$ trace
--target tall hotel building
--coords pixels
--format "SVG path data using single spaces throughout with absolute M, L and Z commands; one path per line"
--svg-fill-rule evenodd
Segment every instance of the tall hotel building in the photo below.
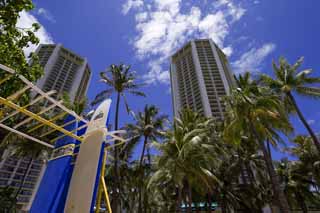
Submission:
M 43 77 L 36 82 L 36 85 L 44 91 L 57 90 L 57 95 L 61 95 L 65 92 L 68 93 L 72 102 L 76 102 L 85 97 L 89 84 L 91 76 L 91 72 L 86 59 L 81 57 L 59 44 L 58 45 L 48 44 L 41 44 L 38 48 L 36 52 L 39 58 L 41 64 L 44 68 L 45 73 Z M 20 185 L 29 163 L 30 157 L 19 158 L 8 155 L 10 152 L 8 148 L 2 155 L 0 161 L 0 188 L 4 187 L 9 185 L 13 187 L 18 188 Z M 40 160 L 32 160 L 31 169 L 27 173 L 26 180 L 18 197 L 18 207 L 25 211 L 27 211 L 30 207 L 37 188 L 45 168 L 45 163 Z
M 64 92 L 68 93 L 72 102 L 76 102 L 80 100 L 85 97 L 89 84 L 91 76 L 91 72 L 88 64 L 86 59 L 81 57 L 69 50 L 65 48 L 60 44 L 56 45 L 50 44 L 41 44 L 38 48 L 36 52 L 40 60 L 40 64 L 44 67 L 45 73 L 43 77 L 36 83 L 37 86 L 46 92 L 52 90 L 57 91 L 61 96 Z
M 225 110 L 225 106 L 222 99 L 225 95 L 229 94 L 230 88 L 234 83 L 234 79 L 229 66 L 226 56 L 212 40 L 208 39 L 200 39 L 198 40 L 193 40 L 189 42 L 174 54 L 171 58 L 171 64 L 170 69 L 174 116 L 178 116 L 179 112 L 184 108 L 189 108 L 202 114 L 207 117 L 214 117 L 218 119 L 223 119 Z

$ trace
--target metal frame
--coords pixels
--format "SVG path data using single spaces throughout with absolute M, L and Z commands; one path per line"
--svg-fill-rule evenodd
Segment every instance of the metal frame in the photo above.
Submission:
M 56 100 L 50 96 L 56 93 L 55 91 L 44 92 L 29 81 L 24 76 L 20 75 L 12 69 L 4 65 L 0 64 L 0 70 L 7 72 L 4 78 L 0 80 L 0 85 L 4 83 L 13 77 L 20 79 L 25 85 L 22 89 L 6 97 L 0 97 L 0 106 L 5 106 L 0 109 L 0 127 L 12 132 L 32 141 L 51 148 L 55 148 L 52 143 L 63 137 L 68 136 L 77 140 L 83 143 L 85 135 L 80 137 L 76 133 L 77 131 L 86 127 L 91 123 L 63 105 L 61 101 Z M 114 141 L 120 141 L 120 142 L 104 148 L 104 152 L 100 178 L 98 194 L 96 202 L 96 212 L 98 212 L 100 208 L 102 198 L 105 199 L 109 213 L 113 212 L 112 211 L 106 184 L 104 179 L 107 156 L 107 151 L 113 147 L 121 145 L 127 141 L 119 136 L 117 136 L 126 132 L 122 130 L 108 132 L 107 128 L 104 128 L 105 136 L 110 138 L 105 141 L 105 143 L 110 143 Z M 35 99 L 30 101 L 29 103 L 23 106 L 20 106 L 13 102 L 28 90 L 30 90 L 31 94 L 35 94 Z M 38 112 L 33 112 L 28 109 L 29 108 L 37 103 L 42 100 L 43 100 L 51 104 Z M 4 123 L 20 113 L 25 116 L 23 120 L 15 124 L 10 124 L 12 127 Z M 75 129 L 67 131 L 64 127 L 75 122 L 81 122 L 85 123 L 85 124 Z M 75 119 L 61 125 L 58 124 L 57 121 L 67 115 L 72 115 Z M 57 131 L 63 134 L 57 137 L 56 137 L 48 142 L 44 141 L 43 137 L 48 136 Z M 30 134 L 41 127 L 49 127 L 50 129 L 45 132 L 36 136 Z M 54 117 L 48 119 L 43 117 L 44 114 L 57 109 L 58 108 L 59 114 L 55 114 Z M 30 127 L 26 125 L 33 121 L 33 122 L 37 122 Z
M 64 136 L 68 136 L 82 142 L 83 138 L 76 135 L 75 130 L 69 131 L 63 128 L 67 125 L 57 125 L 57 121 L 67 115 L 71 115 L 75 117 L 74 122 L 81 121 L 88 125 L 88 121 L 78 115 L 73 111 L 64 106 L 62 102 L 51 97 L 56 91 L 43 92 L 43 91 L 25 78 L 24 76 L 20 75 L 12 69 L 4 65 L 0 64 L 0 70 L 6 73 L 4 78 L 0 80 L 0 85 L 4 83 L 13 77 L 14 77 L 21 81 L 25 86 L 7 97 L 0 97 L 0 105 L 5 106 L 0 111 L 0 127 L 35 142 L 39 143 L 48 147 L 53 148 L 52 143 L 61 137 L 56 137 L 56 140 L 52 140 L 49 142 L 45 141 L 44 137 L 49 135 L 57 131 L 61 133 Z M 34 95 L 35 99 L 30 101 L 27 105 L 20 106 L 14 102 L 22 95 L 29 90 Z M 42 111 L 36 113 L 29 110 L 30 107 L 40 102 L 42 99 L 50 105 L 40 110 Z M 19 114 L 19 113 L 25 115 L 25 119 L 15 124 L 9 126 L 6 122 L 15 116 Z M 43 127 L 51 128 L 46 132 L 36 136 L 30 134 Z M 43 117 L 45 114 L 58 109 L 59 113 L 52 118 L 47 119 Z M 30 128 L 28 125 L 32 121 L 37 123 Z M 1 111 L 7 113 L 5 114 L 1 116 Z M 19 130 L 24 126 L 24 130 Z

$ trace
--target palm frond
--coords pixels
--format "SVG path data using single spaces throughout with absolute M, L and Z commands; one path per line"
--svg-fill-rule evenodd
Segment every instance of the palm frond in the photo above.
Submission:
M 304 86 L 300 86 L 296 88 L 296 91 L 301 95 L 307 96 L 313 98 L 320 98 L 320 88 L 316 87 L 308 87 Z
M 93 106 L 101 102 L 107 98 L 109 98 L 114 91 L 114 89 L 113 88 L 109 88 L 109 89 L 104 90 L 97 94 L 95 98 L 91 103 L 91 106 Z

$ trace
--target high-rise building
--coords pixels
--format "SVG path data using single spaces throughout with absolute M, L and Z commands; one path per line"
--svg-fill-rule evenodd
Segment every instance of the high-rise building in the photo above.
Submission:
M 36 85 L 45 92 L 53 90 L 57 91 L 56 95 L 62 95 L 65 91 L 69 96 L 71 101 L 76 102 L 85 97 L 89 84 L 91 76 L 91 72 L 87 60 L 79 56 L 58 44 L 41 44 L 35 52 L 39 56 L 39 60 L 44 69 L 44 76 L 36 82 Z M 0 188 L 10 186 L 17 189 L 19 188 L 26 172 L 26 180 L 18 196 L 18 207 L 26 211 L 30 208 L 31 204 L 45 168 L 45 163 L 41 160 L 32 160 L 28 172 L 27 169 L 31 158 L 27 156 L 23 158 L 19 158 L 9 155 L 10 151 L 10 148 L 3 152 L 0 161 Z
M 202 114 L 207 117 L 214 117 L 218 119 L 223 119 L 225 110 L 225 105 L 222 98 L 230 92 L 230 88 L 234 83 L 234 79 L 229 66 L 227 58 L 220 48 L 210 39 L 199 39 L 190 41 L 174 54 L 171 58 L 171 64 L 170 68 L 171 82 L 174 115 L 178 117 L 179 111 L 183 108 L 189 108 Z
M 45 73 L 43 77 L 37 81 L 36 85 L 40 88 L 46 92 L 52 90 L 56 90 L 58 94 L 62 95 L 65 91 L 69 96 L 71 101 L 76 102 L 80 100 L 85 97 L 89 84 L 91 76 L 91 72 L 88 64 L 86 59 L 81 57 L 69 50 L 65 48 L 60 44 L 41 44 L 38 48 L 36 52 L 39 58 L 40 64 L 44 67 Z
M 1 157 L 0 166 L 0 188 L 4 188 L 8 186 L 12 187 L 18 190 L 25 175 L 26 175 L 25 181 L 17 198 L 17 207 L 23 210 L 27 210 L 30 206 L 31 202 L 34 192 L 37 187 L 39 183 L 39 177 L 41 177 L 44 172 L 45 168 L 45 162 L 40 159 L 32 159 L 28 156 L 21 158 L 14 157 L 9 155 L 10 151 L 9 149 L 5 149 Z

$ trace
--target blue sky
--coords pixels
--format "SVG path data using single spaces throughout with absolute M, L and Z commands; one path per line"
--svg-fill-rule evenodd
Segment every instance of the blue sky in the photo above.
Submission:
M 26 26 L 37 20 L 42 26 L 42 30 L 37 34 L 43 43 L 60 43 L 82 56 L 87 58 L 93 73 L 93 77 L 88 94 L 89 99 L 93 99 L 96 93 L 104 88 L 103 84 L 99 82 L 99 73 L 111 64 L 123 62 L 132 65 L 132 69 L 136 71 L 140 82 L 144 82 L 148 84 L 144 89 L 148 98 L 127 97 L 133 111 L 142 110 L 145 103 L 157 105 L 163 113 L 172 116 L 172 110 L 168 70 L 169 64 L 169 56 L 178 48 L 191 39 L 208 37 L 213 39 L 228 55 L 234 72 L 238 73 L 246 70 L 271 73 L 271 60 L 284 55 L 291 63 L 301 56 L 305 57 L 303 68 L 312 68 L 319 77 L 320 71 L 319 54 L 316 53 L 320 48 L 320 26 L 318 10 L 320 2 L 315 0 L 304 1 L 292 0 L 197 0 L 91 0 L 45 1 L 35 0 L 36 9 L 28 13 L 23 13 L 18 23 L 22 26 Z M 310 124 L 316 131 L 320 131 L 320 102 L 299 97 L 297 100 Z M 121 114 L 121 123 L 132 121 L 122 107 Z M 304 128 L 297 119 L 293 119 L 297 132 L 305 133 Z M 31 47 L 29 51 L 35 48 Z

